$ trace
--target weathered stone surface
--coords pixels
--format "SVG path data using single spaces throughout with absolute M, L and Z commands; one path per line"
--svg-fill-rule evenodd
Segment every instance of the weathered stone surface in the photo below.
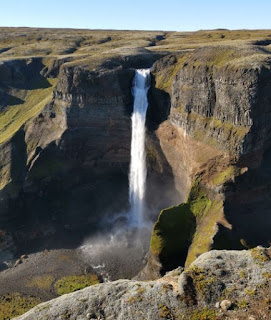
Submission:
M 144 318 L 156 320 L 165 318 L 162 313 L 170 315 L 177 312 L 179 308 L 179 303 L 173 290 L 167 287 L 167 283 L 162 281 L 160 282 L 152 282 L 148 283 L 123 280 L 119 280 L 112 283 L 108 283 L 91 287 L 72 294 L 66 295 L 38 306 L 17 319 L 26 319 L 41 318 L 47 316 L 47 320 L 54 319 L 60 319 L 66 315 L 71 319 L 86 319 L 88 315 L 92 315 L 92 318 L 109 319 L 142 319 Z
M 221 300 L 220 306 L 223 311 L 225 311 L 229 310 L 232 305 L 231 301 L 227 300 L 223 300 L 222 302 Z
M 65 295 L 39 305 L 16 319 L 20 320 L 35 319 L 60 319 L 66 316 L 70 319 L 85 319 L 89 317 L 105 319 L 174 319 L 178 320 L 183 319 L 187 320 L 207 313 L 213 319 L 236 319 L 234 318 L 245 319 L 248 311 L 251 316 L 259 317 L 260 314 L 263 319 L 268 319 L 270 312 L 267 305 L 263 302 L 266 293 L 269 289 L 270 281 L 271 262 L 270 249 L 258 248 L 249 251 L 213 251 L 203 254 L 187 269 L 179 276 L 181 269 L 167 274 L 164 278 L 154 281 L 145 282 L 122 280 L 96 285 L 71 294 Z M 217 300 L 221 300 L 221 304 L 226 306 L 223 314 L 214 308 Z M 233 309 L 229 311 L 229 304 L 224 301 L 229 299 Z M 247 304 L 247 310 L 243 309 L 243 304 Z
M 243 250 L 241 251 L 213 250 L 202 255 L 191 264 L 181 275 L 179 279 L 179 291 L 181 295 L 188 296 L 202 306 L 211 305 L 215 306 L 217 301 L 222 300 L 229 300 L 235 303 L 243 299 L 248 301 L 251 296 L 256 296 L 264 288 L 269 290 L 270 280 L 269 275 L 271 267 L 271 253 L 270 249 L 258 247 L 249 251 Z M 225 309 L 230 304 L 225 302 Z M 220 305 L 222 309 L 222 301 Z

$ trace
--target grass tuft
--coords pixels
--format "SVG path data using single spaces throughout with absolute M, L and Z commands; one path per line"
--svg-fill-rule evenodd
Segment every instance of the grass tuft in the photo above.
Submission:
M 62 278 L 55 283 L 55 288 L 58 295 L 61 295 L 69 293 L 86 288 L 86 287 L 97 284 L 100 282 L 97 275 L 93 274 L 88 275 L 70 276 L 64 277 Z
M 10 294 L 1 295 L 0 298 L 0 320 L 5 320 L 10 319 L 23 314 L 41 302 L 40 299 L 35 298 L 35 297 L 23 295 L 19 293 L 8 293 Z

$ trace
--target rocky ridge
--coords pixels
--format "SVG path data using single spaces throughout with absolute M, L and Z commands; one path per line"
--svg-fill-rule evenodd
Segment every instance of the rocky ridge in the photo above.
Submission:
M 266 295 L 270 289 L 271 254 L 270 249 L 256 248 L 250 251 L 211 251 L 202 255 L 196 260 L 184 271 L 178 269 L 169 273 L 164 277 L 155 281 L 144 282 L 123 280 L 96 285 L 61 297 L 39 305 L 16 319 L 21 320 L 34 319 L 61 319 L 65 318 L 74 319 L 159 319 L 207 319 L 211 320 L 218 319 L 246 319 L 250 317 L 256 319 L 270 319 L 270 298 Z

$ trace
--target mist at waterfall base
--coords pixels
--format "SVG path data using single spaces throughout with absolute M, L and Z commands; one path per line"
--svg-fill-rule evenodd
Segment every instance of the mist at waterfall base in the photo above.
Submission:
M 129 180 L 129 199 L 130 207 L 129 212 L 111 215 L 113 217 L 102 222 L 102 230 L 94 237 L 88 238 L 80 248 L 81 254 L 84 260 L 94 268 L 98 273 L 102 274 L 105 280 L 113 280 L 121 278 L 132 278 L 143 268 L 146 263 L 152 224 L 147 218 L 145 202 L 145 191 L 147 170 L 146 169 L 145 140 L 145 122 L 148 105 L 148 100 L 147 95 L 150 84 L 150 69 L 140 69 L 136 71 L 133 82 L 132 93 L 134 97 L 134 101 L 133 112 L 131 120 L 132 124 L 131 153 Z

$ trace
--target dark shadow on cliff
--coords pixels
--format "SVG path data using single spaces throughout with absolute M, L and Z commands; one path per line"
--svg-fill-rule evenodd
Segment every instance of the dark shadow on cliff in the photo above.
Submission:
M 20 207 L 15 202 L 16 212 L 16 219 L 12 224 L 12 229 L 19 254 L 35 252 L 50 249 L 77 248 L 82 242 L 85 237 L 95 233 L 102 219 L 118 210 L 127 206 L 128 192 L 128 185 L 127 174 L 118 169 L 110 174 L 106 171 L 101 175 L 99 170 L 76 158 L 76 150 L 72 153 L 61 150 L 53 141 L 46 149 L 42 150 L 27 177 L 27 183 L 20 197 Z
M 8 223 L 6 219 L 2 222 L 3 226 L 7 226 L 12 225 L 15 218 L 20 210 L 21 202 L 21 193 L 25 176 L 26 158 L 27 160 L 26 151 L 26 145 L 24 137 L 25 137 L 24 131 L 21 128 L 12 138 L 10 142 L 10 157 L 11 161 L 10 166 L 10 182 L 1 191 L 2 196 L 6 201 L 2 201 L 1 208 L 1 216 L 7 218 L 8 216 Z
M 155 131 L 163 121 L 167 120 L 170 112 L 171 102 L 169 94 L 166 92 L 156 88 L 155 76 L 151 75 L 151 86 L 148 93 L 148 100 L 149 104 L 146 117 L 146 128 L 147 126 L 146 142 L 147 178 L 146 199 L 150 212 L 151 218 L 156 220 L 161 209 L 181 203 L 184 199 L 180 199 L 180 195 L 176 189 L 175 185 L 174 176 L 172 169 L 165 156 L 161 148 L 159 140 L 155 133 Z
M 1 108 L 5 108 L 7 106 L 11 106 L 23 104 L 25 101 L 14 96 L 10 94 L 5 93 L 3 96 L 0 96 L 0 104 Z
M 180 195 L 175 186 L 174 175 L 172 169 L 167 160 L 161 148 L 159 140 L 154 132 L 148 131 L 146 138 L 146 155 L 147 165 L 146 198 L 146 202 L 148 207 L 150 218 L 153 222 L 156 220 L 160 211 L 165 208 L 175 205 L 179 204 L 185 199 L 181 199 Z
M 50 87 L 51 85 L 46 78 L 42 76 L 41 71 L 46 67 L 42 62 L 42 58 L 33 58 L 29 59 L 20 59 L 9 61 L 4 64 L 4 68 L 5 74 L 0 79 L 0 84 L 5 88 L 11 87 L 17 89 L 31 90 Z
M 158 127 L 163 121 L 167 120 L 170 113 L 171 102 L 170 95 L 166 92 L 157 88 L 156 87 L 156 83 L 155 78 L 151 73 L 151 86 L 149 90 L 148 95 L 149 106 L 147 112 L 146 120 L 146 124 L 147 128 L 151 131 L 155 131 Z
M 249 247 L 260 245 L 268 246 L 271 241 L 271 236 L 270 232 L 271 228 L 271 196 L 270 192 L 271 184 L 271 150 L 267 150 L 264 154 L 260 167 L 254 169 L 252 168 L 242 175 L 236 177 L 235 182 L 228 185 L 225 192 L 226 197 L 224 211 L 227 219 L 233 227 L 232 232 L 233 237 L 239 240 L 243 239 L 242 242 Z

